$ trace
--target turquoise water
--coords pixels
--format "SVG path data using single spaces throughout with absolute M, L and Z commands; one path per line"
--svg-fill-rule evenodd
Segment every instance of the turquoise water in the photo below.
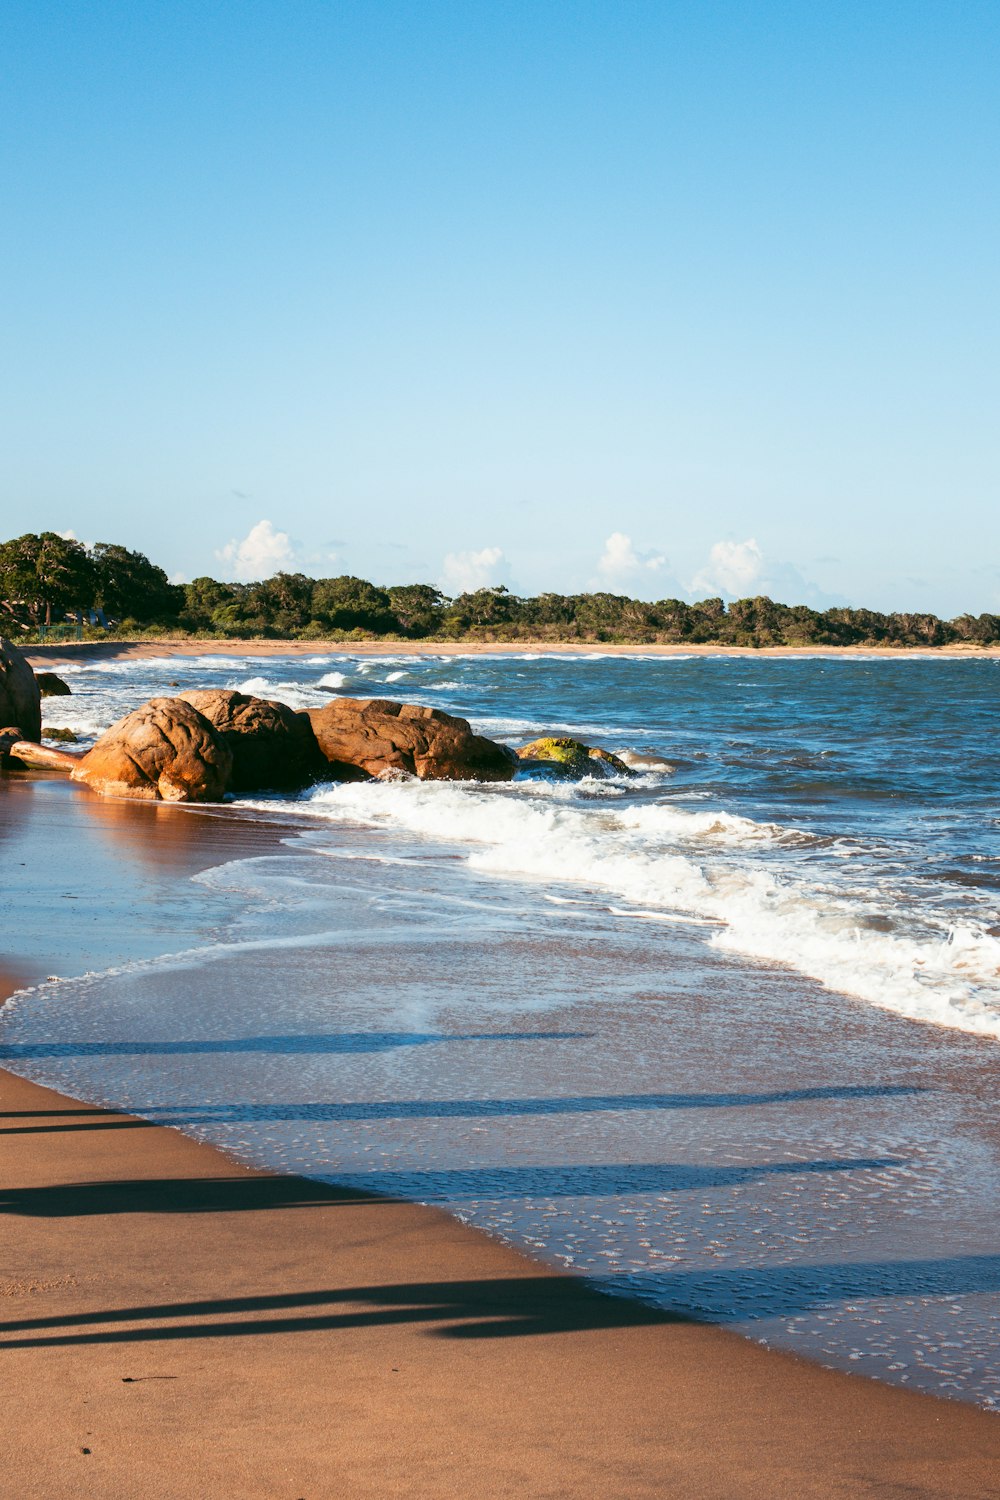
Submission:
M 619 1293 L 694 1312 L 840 1366 L 992 1406 L 1000 1404 L 1000 1263 L 994 1223 L 1000 1164 L 996 1109 L 1000 1028 L 1000 829 L 994 662 L 945 659 L 608 658 L 594 657 L 177 658 L 86 667 L 70 675 L 75 697 L 47 703 L 47 720 L 95 732 L 154 692 L 222 683 L 305 706 L 339 693 L 432 702 L 517 745 L 543 731 L 569 732 L 627 756 L 636 780 L 481 787 L 403 782 L 318 788 L 298 799 L 258 798 L 231 805 L 234 820 L 275 819 L 287 829 L 283 852 L 221 864 L 196 876 L 213 932 L 124 956 L 116 971 L 37 987 L 15 1004 L 0 1028 L 4 1060 L 44 1081 L 178 1125 L 256 1162 L 429 1201 Z

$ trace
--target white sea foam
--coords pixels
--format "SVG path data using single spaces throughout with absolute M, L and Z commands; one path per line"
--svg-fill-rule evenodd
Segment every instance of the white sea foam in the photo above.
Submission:
M 263 676 L 249 677 L 236 685 L 236 691 L 253 696 L 276 700 L 294 709 L 317 707 L 325 697 L 318 689 L 287 681 L 275 681 Z
M 43 717 L 45 726 L 70 729 L 76 734 L 79 748 L 84 748 L 108 729 L 115 720 L 100 712 L 94 713 L 80 708 L 78 699 L 59 700 L 74 705 L 61 711 L 53 709 L 47 704 L 43 710 Z M 60 743 L 43 735 L 43 743 L 55 745 Z
M 409 781 L 391 784 L 357 784 L 317 789 L 297 806 L 317 818 L 377 825 L 465 847 L 470 868 L 500 876 L 560 883 L 573 882 L 633 905 L 636 915 L 674 911 L 722 925 L 710 940 L 715 947 L 791 967 L 829 987 L 915 1019 L 1000 1037 L 1000 941 L 975 925 L 925 925 L 918 935 L 876 930 L 866 923 L 885 906 L 879 889 L 847 895 L 761 859 L 764 850 L 776 852 L 810 838 L 796 830 L 720 812 L 690 811 L 665 802 L 621 808 L 571 803 L 548 789 L 525 796 L 521 787 L 495 789 Z
M 343 687 L 347 680 L 346 674 L 334 670 L 323 675 L 319 681 L 319 686 L 335 689 Z
M 476 715 L 475 720 L 477 731 L 491 736 L 500 735 L 529 735 L 536 738 L 541 734 L 579 738 L 586 743 L 600 743 L 603 748 L 614 749 L 613 743 L 608 743 L 610 734 L 612 741 L 616 740 L 624 746 L 631 740 L 649 738 L 656 732 L 638 726 L 610 731 L 607 724 L 561 722 L 557 720 L 547 720 L 543 725 L 537 720 L 508 716 L 501 717 L 482 716 Z

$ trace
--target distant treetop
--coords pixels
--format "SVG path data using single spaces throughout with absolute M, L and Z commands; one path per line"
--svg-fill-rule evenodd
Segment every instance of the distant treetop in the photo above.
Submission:
M 0 542 L 0 632 L 14 635 L 94 612 L 121 632 L 176 633 L 222 638 L 510 640 L 789 646 L 938 646 L 962 642 L 979 645 L 1000 643 L 1000 616 L 964 614 L 948 622 L 928 613 L 890 613 L 837 607 L 822 612 L 760 596 L 733 601 L 711 598 L 693 604 L 675 598 L 649 603 L 607 592 L 519 597 L 503 587 L 483 588 L 450 599 L 429 583 L 382 587 L 351 575 L 318 579 L 284 571 L 257 583 L 229 583 L 202 576 L 185 585 L 170 584 L 165 571 L 142 554 L 115 543 L 83 544 L 50 531 Z

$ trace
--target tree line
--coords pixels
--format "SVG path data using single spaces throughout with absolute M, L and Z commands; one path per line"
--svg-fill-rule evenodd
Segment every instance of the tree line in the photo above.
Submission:
M 962 642 L 981 645 L 1000 643 L 1000 616 L 963 614 L 947 622 L 930 613 L 889 613 L 841 607 L 820 611 L 759 596 L 729 602 L 714 597 L 692 604 L 676 598 L 647 602 L 608 592 L 520 597 L 501 587 L 482 588 L 450 599 L 429 583 L 382 587 L 350 575 L 317 579 L 286 571 L 255 583 L 222 582 L 206 576 L 187 584 L 172 584 L 164 571 L 142 554 L 118 544 L 98 543 L 90 547 L 48 531 L 0 543 L 0 625 L 6 634 L 24 633 L 77 617 L 95 618 L 121 633 L 165 633 L 239 639 L 465 639 L 745 645 L 804 645 L 939 646 Z

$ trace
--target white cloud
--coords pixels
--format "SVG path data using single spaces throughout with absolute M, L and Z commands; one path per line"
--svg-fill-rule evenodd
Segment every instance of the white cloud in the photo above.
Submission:
M 670 571 L 667 556 L 656 551 L 636 549 L 630 536 L 622 532 L 616 532 L 608 536 L 597 564 L 597 577 L 591 581 L 591 587 L 647 599 L 676 596 L 682 592 L 680 585 Z
M 719 594 L 735 598 L 749 597 L 761 591 L 757 586 L 765 571 L 764 558 L 758 543 L 753 537 L 741 542 L 721 540 L 712 546 L 707 563 L 691 583 L 691 591 L 700 596 Z
M 714 544 L 710 550 L 708 561 L 691 582 L 689 595 L 696 599 L 719 595 L 727 600 L 765 595 L 777 602 L 790 605 L 805 604 L 820 610 L 845 603 L 841 596 L 828 594 L 804 576 L 793 564 L 787 562 L 769 563 L 755 538 L 751 537 L 743 541 L 723 540 Z
M 174 585 L 185 585 L 191 581 L 183 572 L 176 572 L 169 576 L 169 582 Z
M 216 557 L 228 566 L 232 576 L 241 581 L 256 581 L 270 576 L 289 565 L 293 557 L 293 548 L 287 533 L 275 531 L 271 522 L 265 519 L 254 525 L 242 540 L 233 540 L 216 553 Z
M 597 564 L 598 573 L 609 582 L 623 582 L 657 572 L 667 566 L 667 557 L 653 552 L 637 552 L 629 535 L 616 531 L 605 540 L 603 552 Z
M 501 548 L 494 546 L 475 551 L 465 551 L 446 554 L 443 562 L 440 583 L 443 590 L 450 598 L 482 588 L 509 584 L 509 565 Z

